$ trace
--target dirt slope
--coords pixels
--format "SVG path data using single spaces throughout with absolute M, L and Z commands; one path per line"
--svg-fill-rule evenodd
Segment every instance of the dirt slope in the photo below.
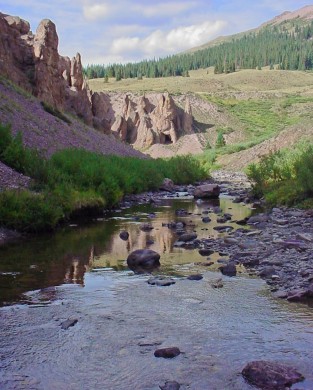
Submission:
M 241 171 L 251 163 L 256 162 L 263 156 L 280 149 L 290 147 L 295 144 L 300 140 L 305 140 L 306 139 L 312 142 L 313 138 L 313 124 L 308 123 L 306 126 L 304 124 L 300 125 L 292 126 L 278 134 L 277 136 L 263 142 L 249 149 L 228 155 L 226 155 L 219 157 L 218 162 L 225 169 L 236 171 Z
M 24 144 L 31 148 L 35 148 L 43 152 L 44 155 L 49 156 L 56 151 L 66 148 L 81 148 L 103 154 L 112 154 L 145 158 L 143 154 L 129 146 L 117 140 L 112 136 L 105 135 L 86 125 L 76 118 L 69 116 L 70 124 L 46 112 L 37 99 L 20 91 L 15 90 L 10 84 L 0 79 L 0 124 L 11 124 L 13 133 L 22 132 Z

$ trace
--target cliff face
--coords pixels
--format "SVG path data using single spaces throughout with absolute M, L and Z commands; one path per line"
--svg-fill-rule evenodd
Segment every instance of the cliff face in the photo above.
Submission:
M 41 21 L 34 35 L 30 30 L 29 23 L 18 17 L 11 16 L 0 13 L 0 73 L 37 97 L 56 108 L 76 114 L 88 124 L 107 134 L 113 133 L 116 137 L 137 147 L 143 148 L 148 147 L 156 143 L 167 144 L 176 142 L 180 135 L 193 133 L 192 126 L 193 121 L 190 103 L 186 101 L 185 112 L 177 106 L 169 94 L 156 94 L 152 96 L 131 97 L 125 94 L 121 97 L 113 98 L 110 94 L 98 93 L 92 93 L 88 88 L 84 80 L 80 53 L 72 58 L 60 56 L 58 52 L 58 37 L 54 23 L 47 19 Z M 115 103 L 120 100 L 119 104 Z
M 188 97 L 186 98 L 185 109 L 183 109 L 177 105 L 169 94 L 151 93 L 142 96 L 118 93 L 93 93 L 92 96 L 94 119 L 94 124 L 101 124 L 103 132 L 110 129 L 113 134 L 120 139 L 133 145 L 138 148 L 147 148 L 155 144 L 175 144 L 180 136 L 193 133 L 193 120 L 191 106 Z
M 60 56 L 58 52 L 58 39 L 55 24 L 47 19 L 42 20 L 37 29 L 36 34 L 33 34 L 30 30 L 29 23 L 18 17 L 10 16 L 0 13 L 0 73 L 45 102 L 61 110 L 71 111 L 81 117 L 88 124 L 92 124 L 92 116 L 91 105 L 87 89 L 83 79 L 81 59 L 79 54 L 72 58 Z

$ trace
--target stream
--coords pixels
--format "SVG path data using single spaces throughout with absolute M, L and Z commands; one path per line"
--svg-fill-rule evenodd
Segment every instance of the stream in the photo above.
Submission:
M 210 256 L 211 266 L 202 265 L 208 258 L 200 255 L 197 249 L 185 249 L 174 246 L 178 235 L 167 225 L 173 221 L 183 221 L 188 232 L 196 232 L 199 238 L 216 238 L 228 234 L 216 231 L 218 206 L 223 213 L 230 213 L 233 219 L 226 224 L 236 229 L 241 227 L 235 223 L 253 213 L 249 205 L 234 203 L 230 197 L 222 197 L 217 201 L 196 202 L 187 196 L 176 199 L 169 199 L 155 205 L 141 205 L 115 211 L 87 224 L 71 225 L 52 235 L 44 235 L 0 247 L 0 388 L 4 390 L 19 389 L 51 389 L 157 390 L 167 381 L 177 381 L 181 389 L 238 390 L 253 389 L 242 377 L 241 370 L 251 360 L 270 360 L 288 364 L 298 369 L 306 379 L 290 388 L 313 390 L 312 360 L 313 356 L 313 311 L 308 305 L 284 301 L 273 298 L 266 283 L 253 275 L 240 265 L 235 277 L 223 276 L 218 268 L 226 257 L 224 253 L 214 253 Z M 168 287 L 151 286 L 147 282 L 151 275 L 137 275 L 128 269 L 126 259 L 131 251 L 147 247 L 159 253 L 161 266 L 153 274 L 172 277 L 176 283 Z M 174 359 L 155 358 L 154 350 L 164 347 L 178 347 L 182 353 Z M 77 321 L 74 326 L 62 330 L 62 323 L 69 319 Z M 154 228 L 146 233 L 140 229 L 141 224 L 149 222 Z M 187 275 L 202 274 L 203 280 L 187 280 Z M 129 240 L 123 241 L 118 235 L 125 230 L 129 232 Z M 221 277 L 223 288 L 213 288 L 214 282 Z M 202 222 L 204 216 L 210 216 L 211 223 Z M 184 215 L 179 215 L 174 211 L 184 209 Z

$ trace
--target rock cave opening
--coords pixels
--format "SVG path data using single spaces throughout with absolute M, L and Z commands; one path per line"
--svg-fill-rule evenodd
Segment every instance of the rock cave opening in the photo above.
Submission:
M 168 134 L 163 135 L 165 136 L 164 139 L 164 144 L 172 144 L 173 142 L 170 135 Z

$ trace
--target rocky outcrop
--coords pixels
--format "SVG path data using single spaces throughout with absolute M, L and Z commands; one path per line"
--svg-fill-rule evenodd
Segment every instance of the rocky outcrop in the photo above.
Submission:
M 185 106 L 183 124 L 183 130 L 185 134 L 189 134 L 193 133 L 193 119 L 191 106 L 189 98 L 187 97 L 186 99 Z
M 89 93 L 83 78 L 81 59 L 79 53 L 71 60 L 67 57 L 60 56 L 58 52 L 58 37 L 55 24 L 51 21 L 47 19 L 42 20 L 37 29 L 36 34 L 33 34 L 30 30 L 29 23 L 18 17 L 11 16 L 0 13 L 0 74 L 8 78 L 43 101 L 60 110 L 66 110 L 72 112 L 82 118 L 88 124 L 92 124 L 92 113 Z
M 155 93 L 144 96 L 140 96 L 125 94 L 111 94 L 97 93 L 92 95 L 92 106 L 94 117 L 94 122 L 101 125 L 105 117 L 106 123 L 101 130 L 106 131 L 105 126 L 111 128 L 113 134 L 120 139 L 129 143 L 138 148 L 145 148 L 157 143 L 166 144 L 176 143 L 178 139 L 181 135 L 193 133 L 193 120 L 190 103 L 187 97 L 185 111 L 180 108 L 169 94 L 161 94 Z
M 58 37 L 55 24 L 51 20 L 45 19 L 40 22 L 35 34 L 30 31 L 29 23 L 18 17 L 10 16 L 0 13 L 0 73 L 48 104 L 59 110 L 73 113 L 105 134 L 112 134 L 123 141 L 131 144 L 138 148 L 146 148 L 156 143 L 167 144 L 176 143 L 180 135 L 193 133 L 193 120 L 190 100 L 186 98 L 185 111 L 177 105 L 168 93 L 152 94 L 148 96 L 132 96 L 125 94 L 116 98 L 109 94 L 99 93 L 92 93 L 88 88 L 83 76 L 83 70 L 80 53 L 71 59 L 58 54 Z

